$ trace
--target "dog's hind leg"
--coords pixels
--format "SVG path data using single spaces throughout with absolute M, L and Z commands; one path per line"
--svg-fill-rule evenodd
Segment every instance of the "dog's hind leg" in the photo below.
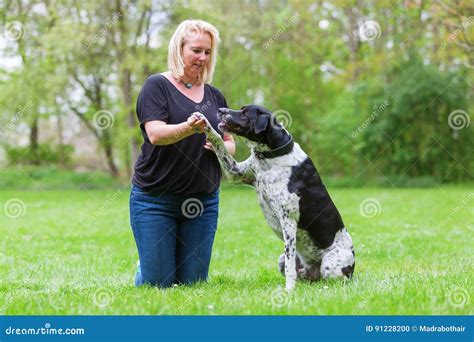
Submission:
M 355 267 L 355 254 L 353 249 L 353 245 L 351 237 L 345 228 L 343 228 L 337 233 L 333 243 L 330 247 L 326 249 L 322 259 L 321 268 L 321 274 L 324 279 L 333 278 L 343 278 L 341 277 L 351 278 Z
M 341 277 L 351 278 L 354 270 L 355 265 L 355 261 L 352 253 L 350 250 L 334 249 L 327 253 L 323 258 L 321 265 L 320 271 L 323 279 L 336 278 L 343 278 Z

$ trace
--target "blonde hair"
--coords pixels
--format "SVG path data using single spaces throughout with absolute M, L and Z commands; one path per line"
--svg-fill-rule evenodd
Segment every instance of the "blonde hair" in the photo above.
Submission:
M 186 37 L 193 36 L 196 32 L 203 33 L 208 33 L 211 37 L 211 51 L 209 60 L 205 68 L 204 67 L 199 77 L 199 81 L 206 83 L 211 83 L 217 59 L 217 49 L 220 42 L 219 33 L 217 29 L 210 23 L 200 20 L 185 20 L 178 26 L 169 43 L 168 54 L 168 59 L 167 63 L 173 77 L 177 79 L 181 78 L 184 74 L 184 63 L 182 53 L 182 49 L 184 45 Z

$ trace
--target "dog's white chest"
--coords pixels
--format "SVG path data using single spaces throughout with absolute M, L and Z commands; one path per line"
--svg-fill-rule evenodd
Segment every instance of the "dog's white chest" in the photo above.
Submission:
M 283 240 L 281 222 L 282 218 L 285 216 L 289 217 L 297 221 L 299 217 L 299 197 L 295 194 L 288 191 L 288 182 L 290 177 L 291 167 L 277 169 L 273 168 L 261 170 L 256 173 L 256 177 L 255 186 L 261 208 L 267 222 L 271 228 L 279 238 Z

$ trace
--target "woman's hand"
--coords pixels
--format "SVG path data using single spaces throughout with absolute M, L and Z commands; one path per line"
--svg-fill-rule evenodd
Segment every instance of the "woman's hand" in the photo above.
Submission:
M 230 134 L 224 133 L 224 135 L 223 139 L 224 145 L 229 153 L 232 155 L 236 154 L 235 153 L 235 142 L 233 138 Z M 207 139 L 204 145 L 204 149 L 212 151 L 214 151 L 213 145 Z
M 208 150 L 213 151 L 213 147 L 211 143 L 212 142 L 210 142 L 207 140 L 206 140 L 204 145 L 204 149 Z
M 196 133 L 203 133 L 206 126 L 207 125 L 206 120 L 207 119 L 197 117 L 197 116 L 193 114 L 187 119 L 187 123 L 190 129 Z

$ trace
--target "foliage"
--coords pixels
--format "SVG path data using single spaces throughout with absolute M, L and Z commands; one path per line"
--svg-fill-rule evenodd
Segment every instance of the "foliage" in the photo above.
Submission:
M 469 179 L 469 167 L 473 162 L 465 157 L 471 152 L 474 145 L 474 130 L 472 126 L 457 130 L 449 114 L 461 108 L 467 108 L 467 83 L 455 73 L 441 71 L 430 65 L 425 65 L 417 59 L 413 59 L 392 67 L 386 76 L 390 81 L 383 86 L 378 85 L 374 91 L 368 90 L 369 94 L 374 94 L 370 99 L 366 113 L 373 109 L 373 120 L 361 134 L 358 147 L 363 154 L 368 157 L 382 173 L 391 175 L 426 176 L 432 176 L 439 181 Z M 377 109 L 386 100 L 387 106 L 377 114 Z
M 8 146 L 5 148 L 8 160 L 11 165 L 56 165 L 61 164 L 64 166 L 71 162 L 71 155 L 74 150 L 74 146 L 65 144 L 61 145 L 54 145 L 46 143 L 37 144 L 36 148 L 31 148 L 30 146 L 22 147 L 16 147 Z
M 222 90 L 231 108 L 238 108 L 249 103 L 258 103 L 282 114 L 288 128 L 301 145 L 317 162 L 322 174 L 339 178 L 416 177 L 431 177 L 439 181 L 463 181 L 472 176 L 468 153 L 473 150 L 472 126 L 454 133 L 445 120 L 452 110 L 462 110 L 472 117 L 474 79 L 472 6 L 469 2 L 405 1 L 401 7 L 388 0 L 359 2 L 338 0 L 309 2 L 292 0 L 282 2 L 262 1 L 160 1 L 66 2 L 20 0 L 8 3 L 0 9 L 0 15 L 6 28 L 14 21 L 22 24 L 20 39 L 7 40 L 1 51 L 2 57 L 19 61 L 18 65 L 0 72 L 0 125 L 0 137 L 6 141 L 17 134 L 28 136 L 30 147 L 39 142 L 38 121 L 58 117 L 58 144 L 62 144 L 63 130 L 71 125 L 72 116 L 81 121 L 80 128 L 90 132 L 105 160 L 108 171 L 114 176 L 130 177 L 141 139 L 134 111 L 137 95 L 147 76 L 166 70 L 167 43 L 177 25 L 184 19 L 199 18 L 210 21 L 219 29 L 222 40 L 213 84 Z M 96 113 L 104 110 L 114 123 L 104 129 L 97 129 Z M 361 132 L 357 131 L 385 100 L 391 104 Z M 236 155 L 240 159 L 248 155 L 248 148 L 241 142 Z M 363 29 L 368 21 L 375 30 L 375 35 L 367 37 Z
M 57 190 L 66 190 L 109 189 L 117 187 L 122 184 L 109 175 L 102 172 L 79 172 L 62 168 L 58 168 L 55 166 L 23 166 L 4 168 L 0 170 L 0 188 L 4 191 L 11 190 L 34 191 Z

